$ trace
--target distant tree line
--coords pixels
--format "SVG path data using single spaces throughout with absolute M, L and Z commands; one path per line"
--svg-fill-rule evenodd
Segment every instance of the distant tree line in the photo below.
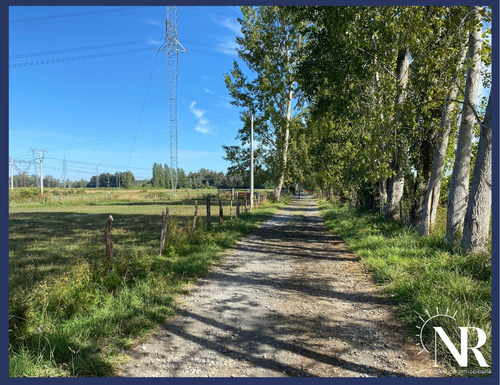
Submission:
M 190 188 L 194 189 L 205 188 L 247 188 L 249 187 L 249 177 L 248 172 L 231 170 L 227 173 L 214 171 L 208 169 L 202 168 L 197 172 L 189 172 L 188 174 L 181 168 L 179 168 L 177 178 L 177 188 Z M 163 165 L 155 162 L 153 166 L 150 184 L 152 188 L 171 188 L 172 182 L 172 178 L 175 178 L 175 170 L 172 170 L 167 164 Z M 272 188 L 272 183 L 265 179 L 267 175 L 256 173 L 255 178 L 255 186 L 258 188 Z
M 53 177 L 49 174 L 44 177 L 44 187 L 49 188 L 63 188 L 67 187 L 74 188 L 123 188 L 127 189 L 134 188 L 154 188 L 158 189 L 162 188 L 171 189 L 171 177 L 175 177 L 175 170 L 171 170 L 169 166 L 154 162 L 151 179 L 136 179 L 134 175 L 131 171 L 110 173 L 101 173 L 98 177 L 94 175 L 89 180 L 81 179 L 78 181 L 63 181 Z M 238 172 L 232 171 L 225 173 L 202 168 L 197 172 L 190 172 L 187 174 L 181 167 L 178 171 L 178 180 L 176 188 L 190 188 L 194 189 L 207 188 L 217 188 L 221 189 L 232 188 L 249 188 L 249 179 L 248 172 Z M 14 175 L 13 182 L 15 188 L 26 187 L 40 187 L 39 176 L 35 174 L 30 175 L 23 173 L 24 174 Z M 255 179 L 255 188 L 272 188 L 273 184 L 265 179 L 265 173 L 256 172 Z

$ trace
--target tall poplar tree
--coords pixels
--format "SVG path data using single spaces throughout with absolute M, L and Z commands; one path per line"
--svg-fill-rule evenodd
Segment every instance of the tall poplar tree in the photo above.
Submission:
M 469 190 L 470 165 L 472 150 L 472 139 L 474 127 L 476 120 L 475 112 L 478 96 L 480 77 L 482 34 L 481 25 L 481 15 L 482 7 L 478 6 L 471 6 L 470 10 L 471 26 L 469 34 L 469 47 L 466 80 L 463 107 L 457 143 L 457 147 L 453 171 L 451 177 L 448 203 L 446 233 L 446 238 L 447 242 L 452 243 L 460 233 L 467 207 L 467 202 Z
M 267 149 L 267 159 L 269 168 L 273 174 L 276 182 L 275 196 L 279 200 L 283 186 L 286 181 L 291 136 L 292 122 L 301 104 L 301 98 L 296 81 L 296 55 L 301 43 L 301 37 L 292 21 L 292 15 L 287 7 L 267 6 L 255 8 L 247 6 L 241 8 L 243 18 L 239 19 L 242 35 L 236 38 L 238 45 L 237 51 L 240 58 L 252 73 L 252 80 L 245 76 L 238 62 L 234 60 L 233 69 L 225 77 L 226 85 L 233 99 L 232 103 L 246 109 L 243 115 L 244 125 L 238 137 L 248 144 L 249 138 L 249 114 L 258 115 L 258 121 L 255 126 L 255 131 L 262 146 Z M 228 158 L 238 158 L 233 154 L 228 154 Z
M 466 214 L 464 221 L 464 227 L 461 247 L 466 250 L 478 252 L 482 252 L 487 251 L 488 244 L 491 212 L 492 196 L 492 130 L 491 95 L 486 110 L 485 117 L 481 125 L 480 136 L 471 187 Z

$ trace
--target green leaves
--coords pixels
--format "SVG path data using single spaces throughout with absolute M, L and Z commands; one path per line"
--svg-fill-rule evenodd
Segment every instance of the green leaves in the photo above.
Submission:
M 407 173 L 418 172 L 422 167 L 422 152 L 435 145 L 445 98 L 455 73 L 460 70 L 458 78 L 462 83 L 466 69 L 457 69 L 471 23 L 468 6 L 403 6 L 359 7 L 347 6 L 309 7 L 256 7 L 244 6 L 240 20 L 242 35 L 237 38 L 239 58 L 224 78 L 234 105 L 245 108 L 238 136 L 242 145 L 240 149 L 225 148 L 228 159 L 238 168 L 246 163 L 246 147 L 249 142 L 249 114 L 255 115 L 254 130 L 259 149 L 258 161 L 273 174 L 274 180 L 309 183 L 310 187 L 332 185 L 343 192 L 359 189 L 373 189 L 379 178 L 391 176 L 391 162 L 397 153 Z M 407 84 L 397 81 L 397 57 L 401 47 L 408 48 L 410 61 Z M 484 44 L 482 61 L 487 70 L 483 74 L 484 85 L 488 87 L 490 80 L 491 44 Z M 491 9 L 483 6 L 483 36 L 490 37 Z M 404 90 L 404 97 L 396 98 Z
M 246 112 L 242 116 L 243 126 L 237 135 L 244 145 L 249 143 L 249 115 L 253 114 L 256 118 L 254 127 L 255 137 L 261 148 L 257 153 L 262 157 L 256 160 L 262 161 L 273 174 L 275 181 L 284 177 L 287 167 L 290 139 L 291 122 L 298 112 L 294 110 L 293 104 L 300 104 L 300 92 L 295 77 L 296 58 L 295 54 L 300 44 L 301 38 L 292 19 L 292 14 L 287 7 L 264 7 L 254 8 L 247 6 L 241 8 L 243 17 L 239 21 L 241 25 L 242 36 L 237 38 L 239 57 L 251 71 L 251 79 L 244 75 L 237 60 L 233 64 L 233 68 L 229 74 L 225 74 L 225 82 L 235 105 L 245 108 Z M 236 168 L 242 168 L 242 152 L 237 152 L 231 148 L 225 148 L 227 159 L 231 161 Z

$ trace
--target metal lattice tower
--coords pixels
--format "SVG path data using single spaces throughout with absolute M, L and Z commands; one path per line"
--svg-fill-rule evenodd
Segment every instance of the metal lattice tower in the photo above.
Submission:
M 61 187 L 66 188 L 67 186 L 67 182 L 68 178 L 67 171 L 66 160 L 65 155 L 62 162 L 62 171 L 61 182 L 63 186 Z
M 186 52 L 185 48 L 178 42 L 177 15 L 177 6 L 167 6 L 166 29 L 166 42 L 159 48 L 159 52 L 163 52 L 167 53 L 169 88 L 170 110 L 170 147 L 171 165 L 170 170 L 171 176 L 172 190 L 176 191 L 178 178 L 177 131 L 177 89 L 178 67 L 178 52 Z

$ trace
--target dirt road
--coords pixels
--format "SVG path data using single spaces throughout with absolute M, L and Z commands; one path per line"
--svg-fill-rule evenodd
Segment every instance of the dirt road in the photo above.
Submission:
M 419 348 L 395 319 L 394 306 L 381 293 L 368 274 L 339 238 L 326 229 L 313 198 L 296 199 L 225 255 L 223 264 L 213 270 L 209 277 L 198 282 L 179 304 L 179 314 L 158 330 L 149 342 L 137 346 L 130 352 L 131 360 L 122 367 L 121 376 L 162 377 L 271 377 L 294 376 L 349 377 L 396 376 L 436 376 L 432 361 L 423 354 L 418 356 Z

